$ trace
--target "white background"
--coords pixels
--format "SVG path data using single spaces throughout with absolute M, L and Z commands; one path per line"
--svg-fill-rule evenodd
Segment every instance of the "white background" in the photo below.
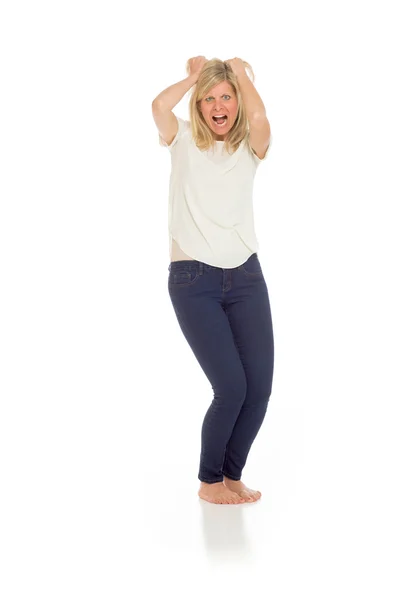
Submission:
M 393 2 L 335 2 L 170 3 L 80 2 L 3 2 L 0 14 L 1 151 L 0 274 L 1 295 L 0 534 L 2 599 L 63 599 L 200 598 L 216 592 L 275 600 L 381 598 L 393 600 L 400 598 L 399 567 L 399 304 L 399 152 L 398 33 Z M 151 101 L 166 87 L 186 77 L 185 61 L 197 55 L 227 59 L 237 56 L 250 63 L 271 124 L 273 144 L 267 161 L 258 167 L 254 189 L 255 226 L 260 245 L 259 256 L 270 294 L 276 348 L 273 390 L 265 421 L 251 450 L 242 481 L 264 494 L 259 502 L 241 507 L 212 505 L 197 498 L 201 423 L 212 399 L 211 387 L 179 329 L 168 293 L 168 212 L 169 152 L 158 144 L 158 133 L 151 114 Z M 188 95 L 173 110 L 188 119 Z

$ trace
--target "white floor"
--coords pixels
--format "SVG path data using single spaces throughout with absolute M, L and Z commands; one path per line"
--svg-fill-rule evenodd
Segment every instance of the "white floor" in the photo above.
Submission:
M 298 396 L 299 407 L 286 414 L 285 397 L 271 399 L 264 424 L 253 446 L 242 480 L 263 492 L 259 502 L 240 506 L 213 505 L 198 498 L 197 459 L 201 408 L 194 409 L 204 391 L 202 384 L 191 394 L 192 411 L 185 393 L 175 391 L 175 415 L 167 410 L 168 389 L 151 404 L 150 397 L 141 408 L 142 393 L 128 402 L 116 394 L 114 401 L 97 387 L 98 395 L 92 395 L 92 414 L 81 396 L 63 404 L 32 407 L 8 422 L 14 424 L 13 437 L 8 437 L 2 451 L 2 584 L 7 600 L 32 597 L 29 590 L 35 590 L 38 598 L 152 598 L 162 594 L 176 598 L 198 598 L 221 591 L 238 596 L 247 593 L 280 600 L 292 598 L 325 599 L 381 598 L 398 600 L 399 528 L 398 455 L 394 453 L 398 425 L 386 422 L 383 436 L 381 428 L 386 415 L 373 414 L 367 401 L 365 411 L 357 416 L 346 408 L 325 415 L 314 408 L 313 419 L 308 422 L 310 401 Z

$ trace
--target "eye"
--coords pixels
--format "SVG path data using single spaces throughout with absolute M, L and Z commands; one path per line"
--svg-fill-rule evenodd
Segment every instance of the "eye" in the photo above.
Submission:
M 227 94 L 225 94 L 224 97 L 229 98 L 231 97 Z M 212 98 L 214 97 L 208 97 L 205 99 L 207 103 L 208 99 Z

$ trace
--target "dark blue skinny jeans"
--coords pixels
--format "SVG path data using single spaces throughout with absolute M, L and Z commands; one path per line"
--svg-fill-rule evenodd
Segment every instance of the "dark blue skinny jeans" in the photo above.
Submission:
M 196 260 L 182 260 L 169 262 L 168 290 L 179 325 L 197 360 L 213 388 L 214 398 L 206 413 L 202 427 L 200 463 L 198 478 L 203 482 L 214 483 L 223 481 L 223 475 L 234 480 L 240 480 L 252 444 L 263 422 L 271 393 L 274 361 L 274 346 L 272 322 L 268 290 L 257 254 L 253 253 L 246 262 L 235 268 L 218 268 Z

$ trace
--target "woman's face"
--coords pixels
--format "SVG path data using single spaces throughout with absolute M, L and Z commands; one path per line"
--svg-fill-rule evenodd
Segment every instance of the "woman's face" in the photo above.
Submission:
M 221 141 L 225 139 L 226 135 L 233 126 L 237 116 L 238 110 L 238 102 L 233 88 L 227 81 L 223 81 L 210 90 L 201 100 L 200 104 L 200 108 L 206 123 L 214 134 L 214 138 Z M 225 115 L 226 117 L 221 125 L 216 122 L 212 116 Z

